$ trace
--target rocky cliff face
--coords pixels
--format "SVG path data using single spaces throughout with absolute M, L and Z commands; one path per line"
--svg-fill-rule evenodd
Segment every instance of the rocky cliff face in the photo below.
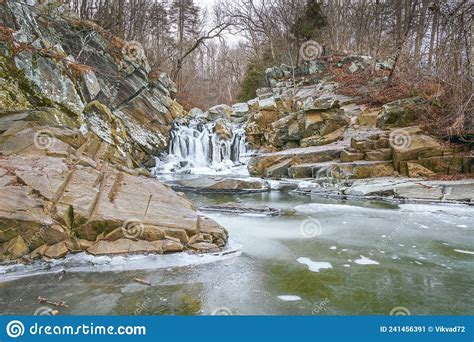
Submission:
M 226 244 L 227 232 L 214 221 L 199 216 L 186 198 L 147 176 L 145 168 L 154 166 L 154 157 L 167 147 L 172 120 L 185 114 L 174 98 L 177 89 L 167 75 L 152 72 L 139 43 L 121 41 L 93 23 L 81 21 L 73 15 L 64 12 L 56 3 L 27 0 L 0 2 L 0 261 L 58 258 L 72 252 L 87 251 L 95 255 L 137 253 L 163 253 L 190 250 L 203 252 L 214 251 Z
M 40 106 L 56 108 L 67 114 L 69 122 L 57 122 L 69 126 L 73 124 L 84 131 L 92 131 L 111 144 L 115 143 L 136 166 L 147 162 L 147 155 L 160 153 L 166 146 L 170 127 L 174 118 L 184 115 L 183 109 L 174 99 L 176 87 L 166 74 L 151 72 L 140 43 L 126 42 L 112 36 L 108 32 L 92 23 L 81 21 L 72 14 L 62 13 L 61 7 L 52 10 L 48 3 L 39 4 L 34 1 L 6 1 L 1 6 L 0 20 L 2 32 L 1 51 L 1 64 L 2 87 L 0 109 L 5 112 L 32 109 Z M 108 119 L 113 114 L 114 122 Z
M 341 85 L 335 81 L 336 74 L 356 75 L 360 72 L 361 78 L 366 77 L 368 69 L 372 67 L 381 74 L 391 68 L 390 61 L 380 62 L 365 56 L 348 56 L 336 61 L 311 62 L 295 70 L 285 66 L 271 68 L 266 71 L 266 79 L 269 87 L 257 90 L 258 98 L 248 102 L 247 138 L 254 149 L 263 152 L 250 160 L 249 169 L 251 175 L 278 178 L 310 178 L 355 179 L 396 176 L 419 177 L 433 177 L 474 174 L 474 157 L 472 149 L 468 144 L 453 144 L 434 138 L 418 126 L 421 115 L 430 103 L 421 97 L 403 98 L 378 107 L 362 105 L 364 94 L 369 86 L 383 92 L 388 77 L 373 77 L 357 89 L 358 96 L 341 96 Z M 300 76 L 292 77 L 297 72 Z

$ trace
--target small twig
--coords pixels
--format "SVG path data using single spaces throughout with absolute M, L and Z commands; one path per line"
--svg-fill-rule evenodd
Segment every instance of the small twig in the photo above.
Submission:
M 64 301 L 57 302 L 53 302 L 49 300 L 46 298 L 40 296 L 36 299 L 38 300 L 38 304 L 46 304 L 58 307 L 66 308 L 70 308 L 69 307 Z
M 148 282 L 148 281 L 137 278 L 134 278 L 134 281 L 141 284 L 149 286 L 152 286 L 151 282 Z

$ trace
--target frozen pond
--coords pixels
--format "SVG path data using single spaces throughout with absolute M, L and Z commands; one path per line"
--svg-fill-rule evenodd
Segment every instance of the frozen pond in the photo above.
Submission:
M 231 239 L 226 254 L 199 256 L 192 255 L 138 256 L 104 258 L 76 255 L 50 265 L 38 264 L 27 266 L 4 267 L 0 269 L 0 314 L 32 314 L 43 305 L 37 303 L 37 296 L 68 303 L 69 308 L 59 308 L 60 314 L 104 314 L 139 315 L 181 314 L 312 315 L 387 315 L 393 310 L 407 310 L 413 315 L 472 315 L 474 311 L 474 207 L 458 205 L 430 205 L 410 204 L 394 205 L 378 202 L 353 202 L 319 199 L 276 192 L 262 194 L 240 195 L 188 195 L 198 206 L 234 202 L 264 204 L 283 210 L 285 215 L 277 217 L 207 213 L 230 231 Z M 151 286 L 136 283 L 135 278 L 149 281 Z

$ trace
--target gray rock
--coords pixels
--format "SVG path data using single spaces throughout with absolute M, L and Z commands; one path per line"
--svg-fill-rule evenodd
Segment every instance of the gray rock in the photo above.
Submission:
M 262 205 L 254 204 L 255 203 L 250 204 L 240 203 L 226 203 L 228 204 L 214 205 L 210 205 L 199 208 L 200 210 L 210 212 L 232 213 L 235 214 L 259 214 L 267 216 L 278 216 L 282 214 L 281 210 Z
M 172 185 L 172 187 L 178 190 L 197 191 L 195 192 L 237 193 L 260 192 L 265 192 L 270 190 L 270 185 L 265 181 L 248 179 L 215 178 L 210 177 L 206 178 L 199 178 L 175 181 Z

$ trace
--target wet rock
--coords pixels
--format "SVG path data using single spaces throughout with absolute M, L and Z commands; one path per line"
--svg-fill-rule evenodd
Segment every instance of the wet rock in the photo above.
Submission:
M 27 42 L 32 44 L 34 48 L 47 50 L 54 55 L 55 59 L 32 52 L 27 49 L 15 55 L 13 63 L 4 63 L 0 57 L 0 70 L 6 68 L 8 74 L 17 75 L 18 82 L 8 83 L 9 90 L 16 84 L 20 90 L 14 110 L 31 108 L 27 105 L 20 105 L 22 97 L 31 101 L 35 105 L 65 108 L 71 118 L 80 121 L 83 108 L 88 104 L 83 101 L 98 101 L 112 112 L 113 118 L 122 120 L 131 144 L 128 148 L 155 155 L 161 153 L 167 146 L 169 130 L 174 118 L 185 115 L 183 109 L 174 99 L 177 91 L 176 86 L 166 73 L 150 73 L 150 69 L 143 50 L 138 44 L 117 40 L 111 45 L 112 37 L 97 25 L 72 18 L 65 19 L 56 9 L 48 9 L 48 15 L 56 18 L 45 25 L 43 13 L 35 6 L 21 6 L 7 4 L 2 6 L 1 19 L 15 31 L 14 40 L 10 47 Z M 84 49 L 82 44 L 77 44 L 78 40 L 87 41 L 89 48 Z M 119 136 L 124 132 L 117 129 L 113 135 Z M 117 51 L 117 43 L 124 45 Z M 89 126 L 99 123 L 92 121 Z M 70 56 L 77 56 L 76 60 Z

